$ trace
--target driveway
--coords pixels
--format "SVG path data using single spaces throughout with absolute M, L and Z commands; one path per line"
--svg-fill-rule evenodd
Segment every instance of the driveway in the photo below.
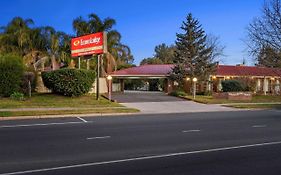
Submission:
M 185 101 L 183 99 L 171 96 L 169 96 L 162 92 L 158 92 L 140 91 L 125 91 L 125 93 L 112 94 L 114 95 L 112 97 L 115 101 L 116 99 L 118 103 L 136 103 L 153 102 L 174 102 Z
M 188 101 L 180 98 L 169 96 L 164 93 L 160 92 L 146 92 L 132 91 L 128 91 L 122 94 L 113 94 L 112 98 L 123 105 L 131 108 L 135 108 L 140 110 L 142 114 L 146 114 L 169 113 L 178 113 L 201 112 L 210 112 L 237 111 L 238 109 L 231 108 L 227 107 L 224 107 L 220 105 L 209 105 L 197 103 L 192 101 Z

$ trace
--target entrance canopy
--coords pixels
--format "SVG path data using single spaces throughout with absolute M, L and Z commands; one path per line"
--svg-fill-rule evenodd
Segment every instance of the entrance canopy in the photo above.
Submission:
M 133 67 L 117 71 L 113 72 L 111 75 L 112 77 L 128 79 L 135 79 L 139 78 L 150 79 L 154 79 L 165 78 L 169 77 L 169 74 L 174 66 L 173 64 L 162 64 L 158 65 L 143 65 L 135 67 Z

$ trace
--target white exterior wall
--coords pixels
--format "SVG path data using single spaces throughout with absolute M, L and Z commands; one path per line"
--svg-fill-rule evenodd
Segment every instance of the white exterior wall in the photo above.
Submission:
M 104 93 L 108 93 L 107 81 L 106 78 L 99 78 L 99 93 L 102 93 L 100 94 Z M 89 93 L 93 94 L 91 93 L 96 93 L 96 80 L 93 84 L 93 86 L 90 91 Z

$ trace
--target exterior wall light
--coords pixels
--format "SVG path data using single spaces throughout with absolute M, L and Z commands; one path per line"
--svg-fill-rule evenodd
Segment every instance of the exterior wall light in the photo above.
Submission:
M 197 82 L 199 80 L 197 78 L 193 78 L 193 82 Z

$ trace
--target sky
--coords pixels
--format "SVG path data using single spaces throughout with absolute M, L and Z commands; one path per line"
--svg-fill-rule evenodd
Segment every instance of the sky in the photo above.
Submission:
M 174 44 L 176 39 L 176 33 L 182 33 L 180 28 L 188 13 L 192 13 L 194 17 L 198 19 L 207 34 L 211 34 L 219 37 L 220 43 L 226 47 L 224 51 L 225 56 L 220 58 L 220 64 L 240 64 L 245 58 L 248 65 L 253 64 L 253 60 L 248 54 L 245 42 L 247 34 L 246 28 L 253 19 L 261 15 L 261 9 L 265 0 L 10 0 L 6 1 L 1 1 L 0 20 L 0 26 L 6 25 L 13 17 L 17 16 L 34 19 L 34 27 L 45 26 L 51 26 L 58 30 L 63 31 L 69 34 L 73 34 L 72 22 L 76 17 L 81 16 L 86 19 L 88 14 L 94 13 L 103 19 L 107 17 L 115 19 L 118 23 L 113 27 L 120 32 L 122 36 L 122 42 L 130 47 L 133 55 L 135 59 L 134 63 L 138 65 L 143 58 L 152 57 L 154 53 L 155 46 L 164 43 L 168 45 Z

